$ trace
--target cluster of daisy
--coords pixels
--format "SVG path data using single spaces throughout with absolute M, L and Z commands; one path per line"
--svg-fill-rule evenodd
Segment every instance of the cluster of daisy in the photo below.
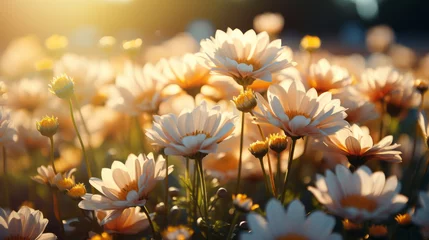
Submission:
M 280 14 L 267 13 L 255 17 L 254 30 L 242 31 L 238 29 L 217 30 L 213 36 L 198 43 L 188 34 L 181 34 L 156 46 L 145 46 L 140 38 L 122 42 L 119 54 L 116 39 L 111 36 L 100 38 L 99 45 L 103 57 L 97 58 L 70 53 L 66 36 L 56 35 L 47 38 L 43 47 L 34 37 L 21 38 L 11 43 L 0 60 L 0 142 L 2 149 L 2 193 L 0 213 L 0 239 L 118 239 L 122 237 L 164 239 L 278 239 L 287 240 L 364 239 L 389 239 L 404 232 L 429 238 L 429 192 L 425 192 L 428 163 L 425 152 L 429 147 L 429 124 L 424 111 L 427 91 L 429 87 L 428 56 L 422 58 L 416 68 L 417 56 L 411 49 L 394 43 L 394 32 L 384 25 L 368 30 L 367 43 L 370 54 L 365 58 L 360 55 L 340 56 L 331 54 L 321 48 L 321 40 L 315 36 L 304 36 L 297 52 L 284 45 L 279 38 L 284 22 Z M 19 206 L 17 200 L 28 200 L 17 212 L 8 210 Z M 51 224 L 35 206 L 53 217 Z M 28 174 L 35 181 L 28 183 Z M 29 192 L 24 198 L 22 188 Z M 46 228 L 54 233 L 43 233 Z

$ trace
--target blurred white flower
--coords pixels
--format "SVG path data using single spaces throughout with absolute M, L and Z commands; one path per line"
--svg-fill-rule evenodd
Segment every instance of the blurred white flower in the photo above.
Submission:
M 366 42 L 368 49 L 372 52 L 383 52 L 387 50 L 390 45 L 394 42 L 395 38 L 395 36 L 393 30 L 389 26 L 383 25 L 378 25 L 368 30 L 366 37 Z
M 307 81 L 309 88 L 315 88 L 319 94 L 325 92 L 329 91 L 334 92 L 339 89 L 346 87 L 352 83 L 352 79 L 347 69 L 335 65 L 331 65 L 328 60 L 323 58 L 316 63 L 310 65 L 309 73 L 307 77 Z
M 406 196 L 399 194 L 401 185 L 395 176 L 391 176 L 386 180 L 383 172 L 377 172 L 373 173 L 368 167 L 364 166 L 360 167 L 353 173 L 343 165 L 337 165 L 335 171 L 336 175 L 328 169 L 326 172 L 326 177 L 317 174 L 316 187 L 309 186 L 309 189 L 321 204 L 322 204 L 331 212 L 336 215 L 357 223 L 360 223 L 367 220 L 382 220 L 387 218 L 392 214 L 396 213 L 403 208 L 408 200 Z
M 279 34 L 282 30 L 284 25 L 284 19 L 282 15 L 278 13 L 274 13 L 266 12 L 267 13 L 260 14 L 255 17 L 253 21 L 253 24 L 255 31 L 259 33 L 264 31 L 268 33 L 270 36 L 274 36 Z
M 335 218 L 326 214 L 321 211 L 313 211 L 308 217 L 304 206 L 298 199 L 291 202 L 286 211 L 282 204 L 277 199 L 272 199 L 267 203 L 266 210 L 266 218 L 256 213 L 249 213 L 247 216 L 247 221 L 252 232 L 240 234 L 240 239 L 259 240 L 259 239 L 270 240 L 282 239 L 317 240 L 340 240 L 342 239 L 341 235 L 332 232 L 335 226 Z
M 7 213 L 4 209 L 0 208 L 0 239 L 9 240 L 20 239 L 43 240 L 54 240 L 58 238 L 52 233 L 43 233 L 48 223 L 48 219 L 44 218 L 42 212 L 25 206 L 23 206 L 17 211 L 19 212 L 14 211 Z
M 104 231 L 108 233 L 116 233 L 129 235 L 136 234 L 143 231 L 149 227 L 149 222 L 145 213 L 141 212 L 141 208 L 137 206 L 138 207 L 133 207 L 127 208 L 121 212 L 120 216 L 104 224 L 103 227 Z M 97 211 L 96 216 L 98 221 L 101 222 L 104 218 L 112 213 L 112 209 L 108 211 Z

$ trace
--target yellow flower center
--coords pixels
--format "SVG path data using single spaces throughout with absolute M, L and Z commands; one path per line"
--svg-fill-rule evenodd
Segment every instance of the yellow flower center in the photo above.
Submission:
M 73 179 L 69 178 L 63 178 L 62 180 L 58 181 L 56 185 L 61 188 L 65 189 L 69 189 L 73 187 L 75 183 L 74 183 Z
M 245 112 L 250 112 L 257 104 L 257 103 L 253 90 L 250 89 L 243 92 L 242 90 L 241 92 L 237 97 L 233 97 L 233 101 L 236 106 L 238 110 Z
M 369 212 L 373 212 L 377 207 L 377 202 L 364 196 L 358 195 L 350 195 L 345 197 L 340 201 L 342 206 L 345 207 L 353 207 L 362 210 L 366 210 Z
M 10 236 L 8 237 L 7 237 L 3 240 L 31 240 L 30 238 L 21 236 Z
M 134 191 L 138 192 L 138 185 L 137 181 L 134 180 L 121 189 L 118 195 L 118 198 L 121 200 L 126 200 L 128 193 L 129 192 L 134 190 Z
M 190 133 L 184 134 L 186 135 L 181 138 L 183 138 L 187 136 L 195 136 L 201 134 L 207 135 L 206 136 L 206 138 L 210 138 L 211 137 L 210 133 L 206 132 L 203 130 L 197 130 L 195 131 Z
M 46 48 L 50 50 L 57 50 L 65 48 L 68 46 L 68 41 L 67 37 L 59 35 L 52 35 L 52 36 L 47 39 L 46 38 L 45 44 Z
M 386 226 L 380 225 L 374 225 L 369 228 L 369 235 L 375 237 L 380 237 L 387 236 L 388 232 Z
M 91 104 L 95 106 L 104 106 L 108 98 L 108 95 L 107 94 L 102 92 L 98 92 L 91 100 Z
M 63 98 L 69 98 L 73 95 L 74 91 L 74 80 L 65 74 L 58 77 L 53 78 L 53 79 L 50 85 L 50 91 L 58 96 L 58 97 Z
M 70 189 L 69 190 L 67 193 L 70 197 L 75 198 L 79 198 L 86 194 L 86 189 L 84 185 L 85 184 L 80 183 L 78 184 L 77 184 Z
M 291 233 L 293 234 L 288 234 L 284 236 L 277 237 L 276 240 L 308 240 L 308 238 L 297 234 L 295 234 Z
M 411 215 L 408 213 L 404 214 L 398 214 L 395 218 L 395 219 L 398 223 L 398 224 L 402 225 L 406 225 L 411 224 Z

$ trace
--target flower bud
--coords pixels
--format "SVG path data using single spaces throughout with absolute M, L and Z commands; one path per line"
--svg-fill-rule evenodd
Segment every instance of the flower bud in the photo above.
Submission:
M 287 147 L 287 137 L 281 135 L 277 133 L 275 134 L 271 134 L 269 137 L 269 148 L 278 153 L 280 153 L 286 149 Z
M 403 214 L 398 214 L 395 218 L 396 222 L 400 225 L 405 226 L 407 226 L 411 224 L 411 214 L 407 213 Z
M 112 36 L 104 36 L 99 40 L 99 44 L 100 48 L 104 50 L 105 51 L 111 51 L 114 46 L 116 43 L 116 39 Z
M 161 202 L 157 204 L 155 208 L 155 212 L 158 213 L 165 213 L 166 209 L 164 202 Z
M 36 127 L 39 132 L 44 136 L 49 137 L 51 137 L 56 134 L 58 127 L 59 127 L 58 118 L 53 116 L 52 117 L 46 116 L 45 117 L 40 120 L 41 121 L 36 121 Z
M 224 188 L 222 187 L 218 189 L 216 193 L 216 195 L 220 198 L 226 198 L 228 194 L 227 190 Z
M 49 91 L 51 92 L 60 98 L 69 100 L 73 96 L 74 92 L 74 80 L 65 74 L 62 75 L 57 77 L 54 77 L 50 84 L 49 85 Z
M 90 240 L 113 240 L 113 237 L 107 233 L 105 232 L 103 232 L 103 233 L 95 235 L 90 238 Z
M 168 190 L 168 192 L 171 198 L 176 197 L 178 197 L 180 193 L 180 190 L 178 188 L 174 187 L 169 187 Z
M 421 79 L 417 79 L 416 81 L 415 79 L 414 85 L 418 92 L 423 95 L 429 88 L 429 81 Z
M 257 103 L 255 95 L 253 91 L 254 90 L 249 89 L 248 90 L 242 91 L 241 92 L 236 98 L 234 95 L 233 100 L 233 102 L 239 111 L 245 112 L 249 112 L 253 110 L 256 107 Z
M 321 45 L 321 41 L 319 37 L 315 36 L 306 35 L 304 38 L 302 38 L 300 45 L 302 49 L 309 52 L 313 52 L 319 49 Z
M 252 143 L 248 149 L 251 153 L 253 155 L 258 159 L 264 157 L 268 152 L 268 141 L 262 141 L 258 140 L 258 141 Z
M 369 236 L 374 238 L 381 239 L 385 239 L 386 236 L 387 238 L 388 232 L 387 227 L 382 225 L 371 225 L 373 226 L 369 227 Z
M 142 43 L 142 39 L 138 38 L 136 39 L 123 42 L 122 46 L 125 51 L 130 55 L 133 56 L 135 55 L 140 51 Z

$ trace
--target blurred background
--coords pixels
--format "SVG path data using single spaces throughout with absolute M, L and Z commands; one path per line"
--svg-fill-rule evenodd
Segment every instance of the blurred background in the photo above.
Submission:
M 279 12 L 285 17 L 285 25 L 281 37 L 286 45 L 298 48 L 300 38 L 306 34 L 319 35 L 324 42 L 324 48 L 335 53 L 347 53 L 351 51 L 365 53 L 365 33 L 368 28 L 375 25 L 384 24 L 391 26 L 395 32 L 397 43 L 409 46 L 416 50 L 418 55 L 428 51 L 429 31 L 429 1 L 425 0 L 253 0 L 178 0 L 174 1 L 152 0 L 3 0 L 0 9 L 0 51 L 5 49 L 8 42 L 15 38 L 33 34 L 43 40 L 54 33 L 68 36 L 71 47 L 77 51 L 89 51 L 103 35 L 114 35 L 119 41 L 139 37 L 143 39 L 144 45 L 163 41 L 180 32 L 189 31 L 198 41 L 210 35 L 217 29 L 225 30 L 229 27 L 245 30 L 252 28 L 253 18 L 262 12 Z

